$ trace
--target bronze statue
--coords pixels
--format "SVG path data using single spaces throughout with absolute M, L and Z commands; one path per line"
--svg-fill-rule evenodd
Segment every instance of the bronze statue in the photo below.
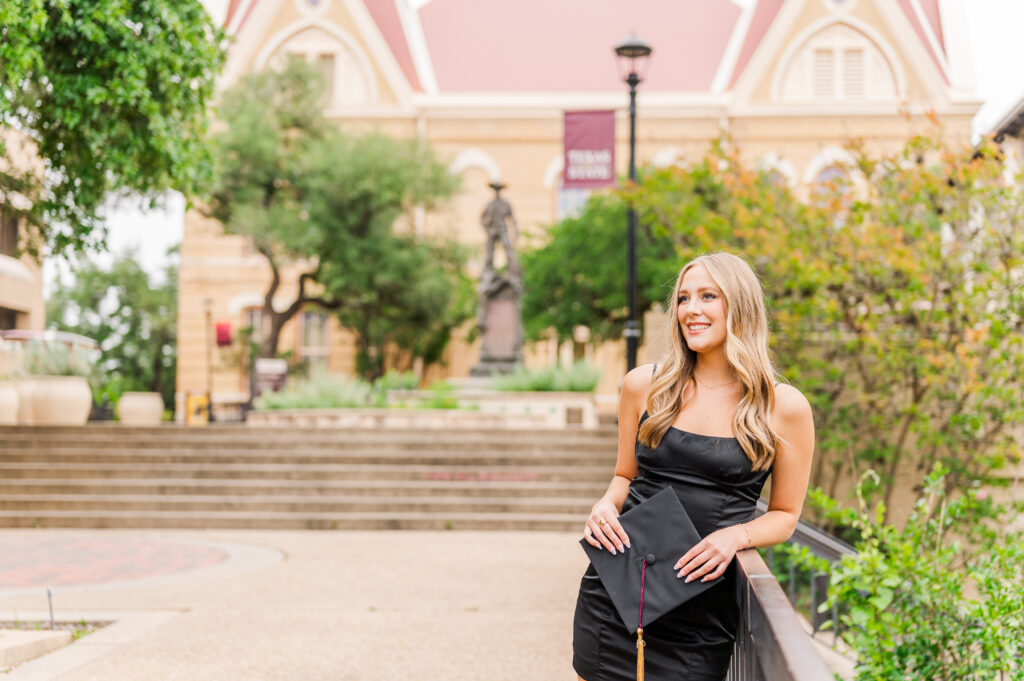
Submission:
M 523 287 L 521 267 L 512 244 L 512 239 L 517 229 L 510 204 L 499 193 L 506 186 L 498 181 L 488 185 L 495 190 L 495 197 L 486 207 L 482 215 L 481 222 L 487 234 L 486 258 L 478 286 L 479 300 L 477 320 L 481 338 L 480 361 L 471 370 L 472 376 L 486 376 L 513 371 L 522 361 L 523 334 L 520 313 L 520 303 Z M 505 271 L 496 271 L 494 264 L 494 251 L 499 241 L 505 250 L 508 266 Z
M 494 271 L 494 250 L 499 241 L 505 250 L 509 276 L 517 282 L 521 284 L 521 272 L 519 263 L 512 245 L 511 231 L 513 235 L 517 229 L 510 204 L 499 193 L 506 185 L 499 182 L 492 182 L 489 186 L 495 190 L 495 198 L 486 206 L 481 218 L 482 225 L 487 234 L 485 271 Z

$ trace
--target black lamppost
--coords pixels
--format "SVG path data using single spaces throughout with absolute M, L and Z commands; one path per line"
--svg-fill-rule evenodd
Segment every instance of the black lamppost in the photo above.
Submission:
M 636 140 L 636 98 L 637 86 L 643 79 L 648 59 L 653 50 L 645 41 L 632 34 L 615 46 L 615 52 L 619 58 L 620 72 L 625 82 L 629 85 L 630 103 L 629 107 L 630 131 L 629 178 L 631 182 L 636 182 L 635 152 Z M 629 314 L 624 334 L 627 342 L 627 371 L 636 367 L 640 331 L 637 319 L 636 298 L 636 227 L 637 219 L 635 210 L 630 202 L 628 209 L 628 276 L 627 291 Z

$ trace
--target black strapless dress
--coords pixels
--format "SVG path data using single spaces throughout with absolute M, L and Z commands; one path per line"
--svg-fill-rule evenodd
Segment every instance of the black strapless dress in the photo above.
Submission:
M 704 436 L 670 427 L 655 450 L 636 442 L 637 476 L 631 481 L 623 512 L 669 486 L 675 490 L 701 537 L 723 528 L 750 520 L 769 471 L 751 471 L 751 463 L 735 438 Z M 645 650 L 645 677 L 651 681 L 722 681 L 727 673 L 739 620 L 734 562 L 727 568 L 722 581 L 644 628 Z M 582 578 L 574 619 L 573 664 L 576 673 L 586 681 L 636 681 L 636 636 L 625 628 L 592 564 Z M 648 417 L 645 411 L 640 424 Z

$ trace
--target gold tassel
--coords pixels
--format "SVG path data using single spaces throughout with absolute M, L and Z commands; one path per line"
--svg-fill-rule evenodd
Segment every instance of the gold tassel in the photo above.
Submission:
M 643 639 L 643 629 L 638 627 L 637 634 L 637 681 L 644 681 L 644 649 L 646 644 Z

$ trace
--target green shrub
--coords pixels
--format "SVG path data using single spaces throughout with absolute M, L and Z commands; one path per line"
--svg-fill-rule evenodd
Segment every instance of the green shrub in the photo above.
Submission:
M 946 488 L 948 471 L 938 466 L 925 480 L 924 492 L 903 530 L 884 523 L 884 506 L 868 512 L 860 489 L 861 511 L 828 509 L 829 515 L 858 531 L 857 554 L 846 556 L 831 566 L 829 597 L 822 610 L 836 605 L 840 610 L 841 635 L 857 653 L 856 681 L 921 681 L 939 679 L 963 681 L 1024 680 L 1024 546 L 1020 532 L 1010 530 L 1023 509 L 1020 501 L 1007 508 L 994 503 L 974 487 L 950 497 Z
M 590 392 L 595 389 L 601 377 L 600 370 L 582 361 L 578 361 L 568 367 L 557 365 L 553 367 L 538 369 L 529 369 L 519 366 L 512 374 L 496 378 L 496 386 L 498 390 L 507 391 L 583 392 Z
M 324 373 L 315 375 L 309 378 L 292 381 L 281 391 L 264 393 L 255 400 L 256 409 L 265 410 L 368 407 L 372 406 L 374 394 L 373 387 L 361 380 Z
M 39 341 L 30 341 L 24 350 L 23 365 L 24 371 L 30 375 L 73 376 L 92 378 L 95 372 L 95 368 L 92 353 L 81 347 L 70 347 L 63 343 Z
M 440 381 L 430 386 L 431 397 L 418 405 L 422 408 L 439 409 L 459 409 L 459 402 L 454 393 L 455 387 L 445 381 Z

